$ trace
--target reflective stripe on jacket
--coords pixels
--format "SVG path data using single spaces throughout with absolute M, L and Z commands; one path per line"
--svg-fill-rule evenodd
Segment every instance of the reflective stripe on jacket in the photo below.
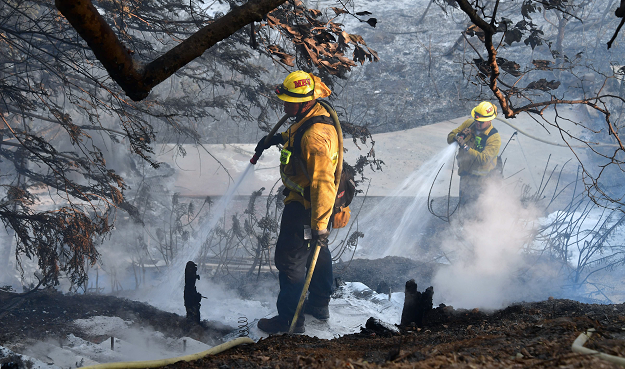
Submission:
M 311 229 L 316 230 L 326 229 L 332 212 L 336 195 L 336 189 L 334 183 L 334 175 L 338 159 L 338 139 L 336 131 L 333 125 L 321 123 L 315 123 L 303 134 L 301 142 L 301 154 L 293 152 L 287 165 L 280 165 L 280 172 L 284 185 L 291 190 L 283 202 L 286 204 L 293 201 L 301 202 L 307 209 L 311 208 Z M 297 129 L 307 120 L 315 116 L 331 116 L 319 103 L 318 102 L 303 119 L 294 124 L 282 134 L 285 143 L 283 148 L 293 151 L 293 142 Z M 310 185 L 310 202 L 303 197 L 303 190 Z M 307 173 L 302 170 L 305 166 Z
M 457 156 L 458 168 L 458 174 L 462 176 L 468 174 L 482 176 L 486 175 L 497 166 L 497 158 L 501 144 L 501 138 L 499 133 L 495 133 L 488 137 L 485 143 L 482 142 L 483 150 L 480 151 L 476 149 L 476 133 L 475 126 L 472 126 L 470 134 L 465 137 L 465 141 L 469 147 L 468 151 L 460 149 Z M 473 124 L 474 119 L 468 119 L 457 128 L 450 132 L 447 138 L 448 145 L 453 143 L 457 134 Z M 481 134 L 486 137 L 493 128 L 492 123 L 491 126 Z

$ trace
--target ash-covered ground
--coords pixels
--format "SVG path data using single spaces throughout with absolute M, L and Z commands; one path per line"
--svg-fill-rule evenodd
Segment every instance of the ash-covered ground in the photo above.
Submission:
M 159 310 L 147 304 L 111 295 L 67 295 L 51 290 L 44 290 L 23 294 L 0 292 L 0 346 L 7 348 L 0 351 L 0 364 L 26 368 L 33 357 L 34 367 L 78 367 L 103 362 L 127 361 L 116 355 L 131 343 L 136 351 L 137 341 L 143 340 L 143 347 L 161 352 L 160 357 L 174 357 L 201 351 L 246 332 L 258 343 L 251 345 L 243 345 L 204 359 L 171 365 L 178 368 L 259 368 L 296 367 L 319 368 L 381 367 L 448 368 L 572 368 L 576 367 L 609 368 L 618 366 L 597 358 L 572 352 L 571 346 L 576 337 L 591 327 L 597 331 L 586 346 L 613 355 L 623 355 L 623 329 L 625 322 L 625 304 L 607 305 L 585 304 L 570 300 L 552 299 L 540 302 L 516 303 L 500 310 L 458 309 L 440 304 L 427 314 L 424 328 L 398 329 L 403 292 L 394 292 L 387 301 L 385 292 L 377 293 L 364 287 L 358 290 L 349 284 L 338 288 L 331 305 L 332 320 L 325 324 L 307 316 L 307 333 L 303 335 L 258 336 L 254 321 L 247 322 L 247 327 L 236 327 L 204 320 L 201 326 L 189 324 L 183 316 Z M 404 258 L 391 257 L 378 260 L 354 260 L 338 275 L 347 280 L 361 276 L 364 282 L 381 285 L 385 282 L 393 290 L 401 280 L 409 277 L 417 279 L 421 291 L 427 287 L 428 277 L 437 266 L 418 263 Z M 351 311 L 358 328 L 352 333 L 338 335 L 332 339 L 321 339 L 310 336 L 311 332 L 337 329 L 336 319 L 347 319 L 346 311 Z M 254 290 L 255 281 L 249 280 L 241 292 Z M 75 353 L 75 357 L 61 357 L 60 349 Z M 220 300 L 204 300 L 203 304 L 209 304 L 217 308 Z M 110 337 L 115 337 L 115 349 L 110 349 Z M 25 354 L 23 358 L 12 354 L 6 349 Z M 135 360 L 147 360 L 137 355 Z M 255 286 L 265 286 L 266 281 Z

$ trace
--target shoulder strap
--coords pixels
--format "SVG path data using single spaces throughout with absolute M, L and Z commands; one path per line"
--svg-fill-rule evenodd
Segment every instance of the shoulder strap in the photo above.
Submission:
M 295 134 L 292 153 L 296 155 L 295 159 L 300 163 L 300 166 L 308 178 L 308 173 L 305 166 L 302 162 L 301 157 L 301 142 L 303 135 L 313 124 L 318 123 L 330 124 L 334 126 L 337 132 L 339 144 L 339 155 L 337 167 L 335 173 L 335 185 L 338 190 L 338 188 L 342 171 L 343 157 L 343 141 L 342 130 L 335 110 L 329 102 L 319 99 L 318 101 L 331 116 L 318 116 L 312 117 L 305 122 L 299 127 Z M 307 186 L 304 191 L 304 198 L 310 202 L 310 186 Z
M 297 155 L 301 155 L 301 141 L 304 134 L 313 124 L 320 123 L 334 125 L 334 120 L 330 117 L 321 115 L 323 116 L 315 116 L 310 118 L 301 125 L 297 130 L 294 137 L 293 144 L 293 148 L 292 152 Z M 327 112 L 331 114 L 334 110 L 330 104 L 324 100 L 319 99 L 317 102 L 326 109 Z
M 335 187 L 338 189 L 342 172 L 343 164 L 343 137 L 341 125 L 337 115 L 336 111 L 332 105 L 328 102 L 324 100 L 318 100 L 321 105 L 329 112 L 333 122 L 337 135 L 338 142 L 339 146 L 338 154 L 339 154 L 337 166 L 335 172 Z
M 477 136 L 483 137 L 481 138 L 486 139 L 491 136 L 495 134 L 496 133 L 498 133 L 497 129 L 493 127 L 489 132 L 490 133 L 486 134 L 483 133 Z
M 493 127 L 489 132 L 487 136 L 486 134 L 486 138 L 487 138 L 496 133 L 498 133 L 497 129 Z
M 499 132 L 493 127 L 489 132 L 488 134 L 483 134 L 483 133 L 478 136 L 475 137 L 476 143 L 476 150 L 480 152 L 484 150 L 486 142 L 490 136 L 494 135 L 495 134 Z M 477 139 L 479 136 L 479 140 Z
M 297 130 L 294 137 L 293 144 L 293 148 L 292 153 L 297 155 L 301 155 L 301 141 L 305 132 L 314 124 L 321 123 L 333 125 L 333 121 L 330 117 L 324 116 L 314 116 L 305 121 Z

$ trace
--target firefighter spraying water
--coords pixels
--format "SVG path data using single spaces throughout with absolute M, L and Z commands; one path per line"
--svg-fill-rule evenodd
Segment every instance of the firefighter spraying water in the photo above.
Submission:
M 492 121 L 497 115 L 497 108 L 491 102 L 483 101 L 471 111 L 472 118 L 465 121 L 458 127 L 450 132 L 447 138 L 447 144 L 457 142 L 460 148 L 457 155 L 458 167 L 458 174 L 460 178 L 460 206 L 465 206 L 475 201 L 482 191 L 486 179 L 501 173 L 501 169 L 498 165 L 498 157 L 501 141 L 499 133 L 492 125 Z

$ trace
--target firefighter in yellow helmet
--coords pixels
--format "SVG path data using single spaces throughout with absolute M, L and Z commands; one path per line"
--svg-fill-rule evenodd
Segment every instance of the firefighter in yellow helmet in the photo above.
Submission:
M 285 205 L 282 215 L 280 230 L 275 252 L 275 264 L 279 272 L 280 291 L 277 300 L 278 316 L 258 320 L 258 328 L 270 334 L 288 331 L 301 295 L 311 254 L 317 244 L 322 246 L 309 288 L 309 295 L 304 307 L 304 313 L 299 315 L 294 329 L 295 333 L 304 333 L 304 314 L 308 314 L 320 320 L 327 320 L 329 316 L 329 304 L 333 280 L 331 255 L 327 246 L 329 219 L 332 213 L 336 194 L 334 177 L 339 155 L 338 136 L 329 113 L 316 99 L 330 96 L 331 91 L 318 77 L 303 71 L 296 71 L 289 74 L 281 85 L 276 88 L 277 97 L 284 101 L 284 111 L 292 120 L 292 125 L 284 132 L 270 138 L 269 144 L 265 145 L 266 136 L 261 139 L 256 148 L 257 154 L 273 145 L 282 144 L 280 172 L 285 189 Z
M 471 111 L 472 118 L 465 121 L 458 127 L 449 133 L 447 140 L 448 145 L 457 142 L 459 146 L 459 151 L 457 156 L 458 168 L 458 173 L 460 177 L 460 204 L 465 205 L 474 202 L 482 191 L 485 179 L 500 171 L 496 168 L 501 142 L 500 135 L 492 125 L 492 121 L 497 115 L 497 107 L 488 101 L 483 101 Z

